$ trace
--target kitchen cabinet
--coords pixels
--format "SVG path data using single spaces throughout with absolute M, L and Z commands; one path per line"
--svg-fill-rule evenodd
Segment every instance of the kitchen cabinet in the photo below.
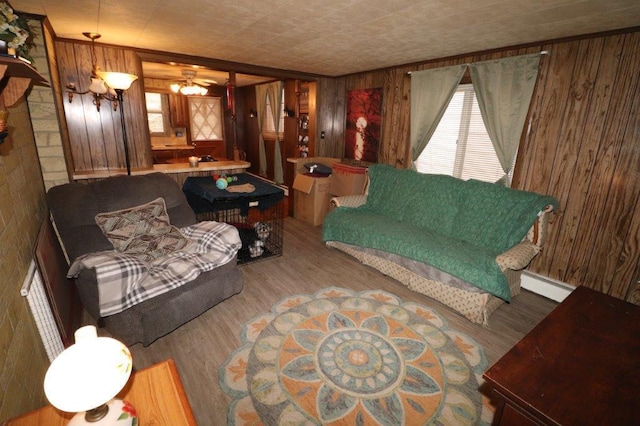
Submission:
M 169 95 L 171 126 L 175 128 L 184 128 L 188 127 L 189 123 L 189 118 L 187 102 L 186 96 L 181 94 L 177 94 L 171 93 Z

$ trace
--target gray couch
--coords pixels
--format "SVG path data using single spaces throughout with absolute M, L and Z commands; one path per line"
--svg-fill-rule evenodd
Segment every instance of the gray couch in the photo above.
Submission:
M 164 198 L 171 224 L 179 228 L 196 223 L 195 215 L 188 204 L 182 190 L 174 180 L 162 173 L 154 173 L 141 176 L 117 176 L 87 184 L 73 183 L 52 187 L 47 194 L 47 203 L 67 256 L 70 262 L 83 254 L 114 249 L 95 222 L 95 214 L 128 208 L 149 202 L 159 197 Z M 240 292 L 242 288 L 242 276 L 235 259 L 225 265 L 200 275 L 194 280 L 182 286 L 133 306 L 120 313 L 100 318 L 100 314 L 95 272 L 91 269 L 83 269 L 75 281 L 82 302 L 87 312 L 110 332 L 113 336 L 127 345 L 141 343 L 145 346 L 167 334 L 231 296 Z

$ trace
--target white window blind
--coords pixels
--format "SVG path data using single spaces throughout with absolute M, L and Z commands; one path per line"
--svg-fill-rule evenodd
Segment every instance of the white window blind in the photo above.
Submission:
M 421 173 L 445 174 L 467 180 L 471 178 L 491 182 L 497 182 L 504 174 L 490 139 L 486 131 L 472 84 L 468 84 L 459 86 L 429 143 L 416 162 L 416 169 Z
M 213 97 L 196 96 L 192 97 L 188 97 L 191 131 L 191 140 L 198 141 L 223 140 L 223 126 L 222 103 L 220 97 Z
M 145 97 L 147 112 L 149 129 L 151 134 L 165 134 L 167 131 L 166 112 L 167 108 L 166 95 L 164 96 L 160 93 L 146 92 Z

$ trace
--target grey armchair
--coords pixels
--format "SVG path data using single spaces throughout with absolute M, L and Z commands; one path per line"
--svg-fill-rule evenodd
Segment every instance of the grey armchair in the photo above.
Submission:
M 179 228 L 196 223 L 196 218 L 178 184 L 162 172 L 138 176 L 117 176 L 87 184 L 73 183 L 52 187 L 47 194 L 47 204 L 69 262 L 84 254 L 114 249 L 95 221 L 96 214 L 129 208 L 149 202 L 159 197 L 164 198 L 171 224 Z M 242 291 L 242 274 L 234 260 L 210 271 L 201 273 L 196 279 L 182 286 L 137 304 L 119 313 L 101 318 L 95 272 L 91 269 L 83 269 L 76 279 L 76 285 L 82 302 L 86 311 L 110 332 L 116 338 L 129 345 L 139 342 L 146 346 L 201 314 L 222 301 Z

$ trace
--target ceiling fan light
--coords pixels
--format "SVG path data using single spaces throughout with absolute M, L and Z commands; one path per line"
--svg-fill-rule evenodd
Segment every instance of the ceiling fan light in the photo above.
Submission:
M 179 89 L 180 93 L 187 96 L 200 95 L 205 95 L 208 93 L 208 89 L 205 88 L 201 86 L 193 84 L 189 85 L 184 85 Z
M 178 93 L 180 91 L 181 87 L 182 86 L 178 83 L 174 83 L 170 85 L 170 88 L 173 93 Z

